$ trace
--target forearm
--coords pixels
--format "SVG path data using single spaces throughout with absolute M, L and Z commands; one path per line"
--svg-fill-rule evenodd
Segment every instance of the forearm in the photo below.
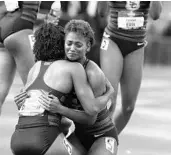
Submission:
M 99 110 L 99 112 L 106 107 L 108 102 L 111 100 L 112 101 L 113 96 L 114 98 L 114 90 L 110 83 L 108 83 L 108 87 L 109 87 L 108 91 L 102 96 L 97 97 L 96 99 L 99 100 L 98 104 L 96 106 L 98 112 Z
M 87 104 L 86 108 L 84 105 L 83 107 L 86 113 L 90 114 L 91 115 L 96 115 L 105 108 L 106 108 L 107 104 L 107 103 L 112 97 L 113 95 L 114 97 L 114 91 L 113 86 L 112 88 L 106 91 L 104 95 L 103 93 L 103 95 L 98 97 L 94 99 L 85 98 L 87 103 Z
M 96 105 L 96 110 L 98 113 L 106 107 L 108 102 L 109 102 L 110 98 L 110 95 L 106 94 L 107 95 L 100 96 L 96 98 L 98 101 L 97 103 L 96 101 L 95 107 Z
M 104 94 L 96 99 L 99 99 L 100 103 L 99 101 L 99 109 L 98 110 L 100 111 L 106 107 L 108 102 L 113 101 L 113 99 L 115 92 L 113 87 L 107 78 L 106 79 L 106 90 L 105 94 Z
M 59 104 L 58 114 L 59 112 L 62 116 L 63 115 L 68 118 L 74 121 L 75 122 L 82 124 L 94 124 L 94 123 L 96 119 L 97 115 L 90 115 L 83 111 L 73 109 L 60 105 Z

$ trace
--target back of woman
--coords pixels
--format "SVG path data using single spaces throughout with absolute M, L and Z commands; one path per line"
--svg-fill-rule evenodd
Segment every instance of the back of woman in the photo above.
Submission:
M 33 51 L 35 55 L 36 61 L 37 61 L 30 71 L 27 79 L 27 83 L 25 88 L 28 93 L 28 98 L 26 98 L 24 102 L 19 109 L 19 118 L 14 132 L 11 139 L 11 147 L 13 154 L 18 155 L 44 155 L 55 140 L 56 138 L 58 145 L 53 151 L 52 149 L 50 154 L 67 154 L 71 151 L 76 154 L 77 154 L 66 139 L 62 132 L 61 133 L 60 127 L 61 115 L 52 113 L 45 110 L 41 105 L 39 101 L 39 97 L 40 97 L 42 93 L 51 93 L 61 99 L 65 94 L 55 89 L 59 83 L 54 79 L 58 76 L 53 77 L 55 73 L 56 68 L 54 67 L 56 62 L 52 63 L 55 59 L 56 60 L 64 58 L 63 44 L 64 34 L 62 28 L 53 24 L 43 24 L 35 33 L 35 37 L 36 41 L 34 45 L 34 49 Z M 49 85 L 49 77 L 53 79 Z M 52 33 L 48 33 L 49 30 Z M 60 79 L 65 79 L 64 77 Z
M 35 88 L 38 89 L 44 89 L 40 84 L 36 85 L 30 87 L 30 83 L 31 85 L 35 81 L 37 77 L 41 75 L 42 81 L 44 84 L 53 89 L 61 92 L 66 94 L 70 92 L 73 86 L 71 75 L 71 72 L 72 66 L 75 66 L 74 64 L 72 65 L 72 63 L 65 60 L 59 60 L 57 61 L 51 62 L 47 62 L 39 61 L 35 64 L 29 73 L 29 74 L 25 88 L 28 91 Z M 40 83 L 40 77 L 39 79 L 38 77 L 39 81 L 38 83 Z M 43 68 L 45 69 L 42 69 Z

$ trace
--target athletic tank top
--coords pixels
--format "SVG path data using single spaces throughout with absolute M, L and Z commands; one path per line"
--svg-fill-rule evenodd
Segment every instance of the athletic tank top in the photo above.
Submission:
M 142 42 L 145 40 L 146 32 L 147 21 L 150 5 L 150 1 L 110 1 L 109 3 L 108 1 L 109 11 L 109 19 L 107 27 L 106 26 L 105 30 L 108 34 L 117 38 L 137 42 Z
M 26 99 L 26 100 L 20 109 L 19 113 L 21 117 L 22 116 L 42 116 L 46 114 L 53 116 L 55 116 L 55 119 L 54 117 L 50 117 L 52 118 L 48 120 L 51 122 L 51 121 L 55 122 L 54 121 L 58 124 L 60 123 L 61 115 L 57 114 L 54 114 L 47 111 L 43 109 L 38 101 L 38 97 L 44 92 L 51 94 L 57 97 L 61 102 L 65 102 L 64 101 L 66 97 L 66 94 L 62 93 L 61 92 L 56 90 L 52 88 L 47 85 L 46 84 L 43 79 L 45 73 L 48 68 L 52 63 L 53 62 L 41 62 L 40 70 L 39 71 L 38 75 L 34 81 L 34 82 L 29 85 L 31 86 L 28 86 L 27 91 L 31 96 L 31 97 Z
M 114 124 L 112 122 L 111 118 L 109 116 L 109 112 L 106 107 L 105 109 L 101 111 L 98 115 L 96 120 L 94 124 L 89 126 L 85 125 L 75 122 L 74 121 L 76 128 L 76 130 L 82 131 L 86 133 L 93 134 L 91 135 L 98 134 L 96 135 L 103 134 L 108 131 L 110 131 L 113 127 L 114 129 Z M 83 110 L 82 106 L 78 99 L 77 98 L 75 91 L 73 90 L 72 96 L 69 96 L 73 98 L 69 100 L 71 101 L 72 99 L 72 105 L 71 102 L 67 106 L 67 107 L 79 110 Z M 87 65 L 89 61 L 89 59 L 86 59 L 85 64 L 84 62 L 83 66 L 86 70 Z

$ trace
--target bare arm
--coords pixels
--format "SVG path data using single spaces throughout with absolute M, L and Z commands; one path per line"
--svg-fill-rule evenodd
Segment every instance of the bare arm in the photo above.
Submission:
M 64 106 L 61 105 L 59 108 L 59 112 L 62 116 L 63 115 L 68 118 L 74 121 L 75 122 L 82 124 L 86 124 L 90 125 L 94 124 L 95 120 L 96 122 L 97 115 L 95 115 L 93 116 L 88 114 L 84 111 L 77 110 L 68 108 Z
M 50 97 L 52 97 L 51 99 L 47 96 L 41 96 L 40 101 L 39 101 L 44 107 L 47 110 L 54 113 L 60 113 L 60 114 L 65 116 L 76 122 L 83 124 L 92 124 L 95 122 L 97 114 L 105 107 L 110 96 L 113 92 L 113 87 L 107 83 L 106 86 L 107 90 L 104 96 L 97 99 L 94 98 L 94 95 L 87 81 L 86 75 L 85 71 L 81 65 L 79 63 L 79 67 L 72 69 L 72 75 L 73 83 L 75 88 L 76 94 L 82 105 L 85 111 L 81 111 L 72 109 L 61 105 L 61 104 L 57 98 L 53 96 Z
M 110 97 L 113 92 L 113 90 L 111 89 L 107 89 L 108 91 L 106 93 L 99 97 L 95 98 L 94 95 L 94 94 L 87 80 L 87 77 L 85 72 L 83 68 L 84 67 L 78 69 L 77 68 L 77 72 L 73 72 L 73 76 L 72 76 L 75 89 L 75 90 L 77 97 L 81 103 L 83 107 L 83 108 L 87 114 L 92 115 L 97 115 L 101 110 L 105 108 Z
M 56 113 L 60 113 L 60 114 L 65 116 L 74 121 L 83 124 L 92 124 L 95 122 L 97 114 L 96 110 L 94 110 L 94 106 L 95 102 L 97 102 L 91 89 L 87 81 L 86 74 L 84 69 L 81 64 L 74 64 L 73 62 L 71 70 L 71 75 L 74 87 L 75 87 L 76 94 L 82 105 L 85 111 L 80 111 L 69 108 L 66 107 L 61 105 L 61 104 L 57 98 L 53 96 L 48 95 L 50 96 L 45 95 L 41 96 L 40 100 L 39 101 L 45 109 L 51 112 Z M 51 100 L 50 98 L 51 96 Z
M 41 96 L 39 101 L 43 107 L 44 108 L 48 111 L 52 112 L 53 113 L 58 113 L 72 120 L 72 121 L 77 122 L 81 124 L 92 124 L 94 123 L 96 119 L 96 115 L 93 116 L 88 114 L 84 111 L 83 111 L 72 109 L 62 105 L 58 98 L 53 95 L 45 95 L 45 94 Z M 71 103 L 72 105 L 72 100 Z
M 162 11 L 162 5 L 161 1 L 151 1 L 149 13 L 153 20 L 155 20 L 159 19 L 160 15 Z
M 89 124 L 89 125 L 94 123 L 97 117 L 97 115 L 93 115 L 93 116 L 88 114 L 84 111 L 83 111 L 72 109 L 62 105 L 57 97 L 56 97 L 52 95 L 42 95 L 39 101 L 46 110 L 51 112 L 54 113 L 58 113 L 67 117 L 75 122 L 77 122 L 81 124 Z M 109 81 L 106 79 L 106 89 L 108 96 L 107 98 L 111 98 L 110 97 L 113 92 L 113 88 Z M 103 98 L 103 96 L 101 97 L 99 97 L 105 104 L 106 106 L 106 97 Z M 100 106 L 104 107 L 104 105 L 102 105 Z M 100 104 L 100 102 L 98 103 Z

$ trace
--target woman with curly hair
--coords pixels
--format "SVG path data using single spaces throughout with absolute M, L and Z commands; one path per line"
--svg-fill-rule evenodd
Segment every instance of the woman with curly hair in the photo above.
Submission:
M 87 82 L 86 74 L 83 67 L 80 63 L 70 62 L 66 60 L 62 60 L 65 54 L 64 49 L 64 33 L 63 28 L 52 23 L 45 23 L 38 28 L 35 33 L 35 42 L 33 51 L 35 55 L 36 62 L 29 72 L 25 88 L 27 96 L 22 104 L 17 105 L 18 107 L 19 118 L 14 132 L 11 139 L 11 146 L 12 152 L 16 155 L 62 155 L 68 154 L 79 155 L 84 154 L 84 152 L 71 145 L 65 137 L 63 133 L 60 128 L 61 118 L 61 114 L 54 112 L 52 108 L 51 112 L 44 109 L 47 109 L 41 104 L 39 99 L 42 94 L 51 94 L 59 98 L 62 103 L 67 102 L 71 91 L 75 89 L 76 94 L 82 105 L 84 110 L 84 112 L 79 113 L 75 110 L 68 110 L 65 107 L 65 112 L 75 116 L 75 118 L 83 123 L 88 124 L 93 124 L 96 118 L 97 104 L 99 109 L 99 102 L 101 105 L 100 109 L 104 108 L 113 91 L 112 89 L 108 90 L 109 86 L 107 88 L 108 91 L 101 97 L 95 98 L 93 93 L 90 87 Z M 49 147 L 53 145 L 56 147 Z M 56 104 L 57 108 L 59 106 Z

